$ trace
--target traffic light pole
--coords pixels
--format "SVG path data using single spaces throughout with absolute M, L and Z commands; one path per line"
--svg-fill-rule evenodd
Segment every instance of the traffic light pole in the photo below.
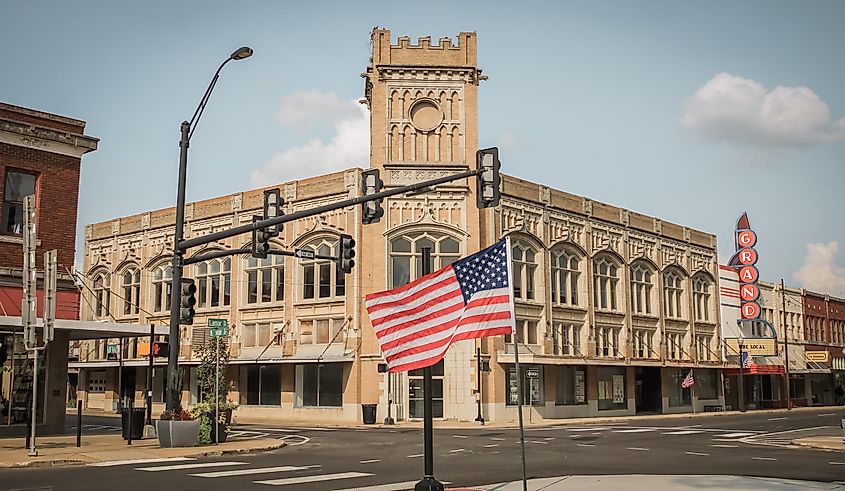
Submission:
M 155 325 L 151 323 L 149 347 L 149 361 L 147 377 L 146 401 L 147 405 L 146 418 L 146 425 L 152 425 L 152 387 L 153 381 L 154 359 L 154 347 Z

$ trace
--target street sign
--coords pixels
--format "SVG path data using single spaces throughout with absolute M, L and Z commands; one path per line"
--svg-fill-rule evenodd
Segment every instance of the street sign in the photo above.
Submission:
M 539 369 L 535 368 L 530 368 L 526 370 L 526 374 L 527 378 L 532 379 L 538 379 L 539 377 Z
M 305 249 L 294 249 L 294 256 L 301 259 L 314 259 L 315 257 L 315 253 L 313 250 Z
M 211 337 L 223 337 L 227 336 L 228 332 L 228 321 L 225 319 L 208 319 L 208 326 L 210 329 L 210 333 Z
M 110 344 L 108 345 L 107 346 L 107 354 L 117 354 L 119 349 L 119 345 L 115 344 Z
M 807 351 L 805 354 L 807 361 L 825 363 L 829 362 L 829 351 Z
M 742 340 L 742 351 L 753 356 L 777 356 L 776 339 L 772 338 L 763 338 L 749 339 L 747 338 Z M 734 356 L 738 356 L 740 349 L 740 339 L 736 338 L 726 338 L 725 341 L 728 347 L 728 354 Z

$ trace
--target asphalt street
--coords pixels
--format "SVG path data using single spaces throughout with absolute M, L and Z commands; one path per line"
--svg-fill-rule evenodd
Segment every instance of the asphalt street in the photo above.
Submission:
M 845 481 L 845 453 L 797 448 L 788 443 L 794 438 L 825 434 L 841 434 L 840 421 L 845 415 L 842 410 L 829 410 L 746 414 L 696 418 L 663 418 L 620 422 L 536 427 L 526 429 L 526 458 L 529 478 L 568 475 L 640 474 L 726 474 L 797 479 L 828 482 Z M 410 489 L 423 473 L 422 429 L 415 428 L 361 428 L 343 429 L 242 425 L 235 427 L 232 438 L 252 438 L 270 436 L 286 439 L 290 445 L 270 453 L 160 462 L 132 462 L 103 467 L 76 467 L 8 470 L 0 472 L 0 490 L 67 490 L 132 489 L 191 490 L 274 489 L 267 486 L 306 491 L 366 489 L 378 491 Z M 457 430 L 435 429 L 435 477 L 453 487 L 495 483 L 521 479 L 519 430 L 481 427 Z M 106 418 L 99 426 L 108 427 Z M 84 424 L 94 425 L 89 417 Z

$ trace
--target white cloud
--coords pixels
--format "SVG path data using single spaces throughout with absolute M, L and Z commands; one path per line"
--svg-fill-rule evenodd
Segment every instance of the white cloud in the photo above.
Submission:
M 710 80 L 686 101 L 680 117 L 681 124 L 687 128 L 712 139 L 762 147 L 799 147 L 845 139 L 845 118 L 833 122 L 827 105 L 810 89 L 804 86 L 794 87 L 778 86 L 768 91 L 763 85 L 755 81 L 725 73 L 720 73 Z
M 276 120 L 286 126 L 293 126 L 301 129 L 312 128 L 316 125 L 330 123 L 334 128 L 334 134 L 328 142 L 314 137 L 302 145 L 285 149 L 275 154 L 258 169 L 254 171 L 251 178 L 253 185 L 262 186 L 329 173 L 354 166 L 367 167 L 369 162 L 369 112 L 364 106 L 351 101 L 342 101 L 336 94 L 313 91 L 301 91 L 284 99 L 282 110 L 277 115 Z
M 835 240 L 827 244 L 813 243 L 807 243 L 807 254 L 803 266 L 792 276 L 805 288 L 818 292 L 841 296 L 845 294 L 845 267 L 838 266 L 835 262 L 835 258 L 838 253 L 839 245 Z
M 523 147 L 524 142 L 522 137 L 518 134 L 510 130 L 504 130 L 496 143 L 500 150 L 507 152 L 507 149 L 514 150 L 518 149 Z
M 274 119 L 284 127 L 293 128 L 302 132 L 306 132 L 320 126 L 331 126 L 343 121 L 357 118 L 361 112 L 356 103 L 344 100 L 334 93 L 330 92 L 326 93 L 315 90 L 300 90 L 282 98 L 280 109 L 275 115 Z

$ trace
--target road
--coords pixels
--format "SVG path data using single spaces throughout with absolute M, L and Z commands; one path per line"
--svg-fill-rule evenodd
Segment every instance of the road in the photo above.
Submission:
M 845 412 L 839 410 L 736 414 L 701 418 L 662 418 L 602 424 L 557 425 L 526 430 L 526 457 L 529 477 L 616 474 L 721 474 L 787 478 L 829 482 L 845 481 L 845 453 L 796 448 L 789 444 L 790 439 L 817 434 L 840 434 L 839 423 Z M 417 428 L 391 428 L 341 429 L 237 425 L 232 436 L 238 438 L 273 436 L 286 439 L 290 445 L 279 450 L 262 454 L 161 462 L 134 462 L 116 466 L 12 470 L 0 472 L 0 489 L 113 490 L 153 489 L 190 490 L 275 489 L 270 486 L 299 491 L 366 489 L 380 491 L 411 488 L 423 473 L 422 431 Z M 435 429 L 435 476 L 451 486 L 469 486 L 521 479 L 519 436 L 517 429 L 469 428 L 461 430 Z

